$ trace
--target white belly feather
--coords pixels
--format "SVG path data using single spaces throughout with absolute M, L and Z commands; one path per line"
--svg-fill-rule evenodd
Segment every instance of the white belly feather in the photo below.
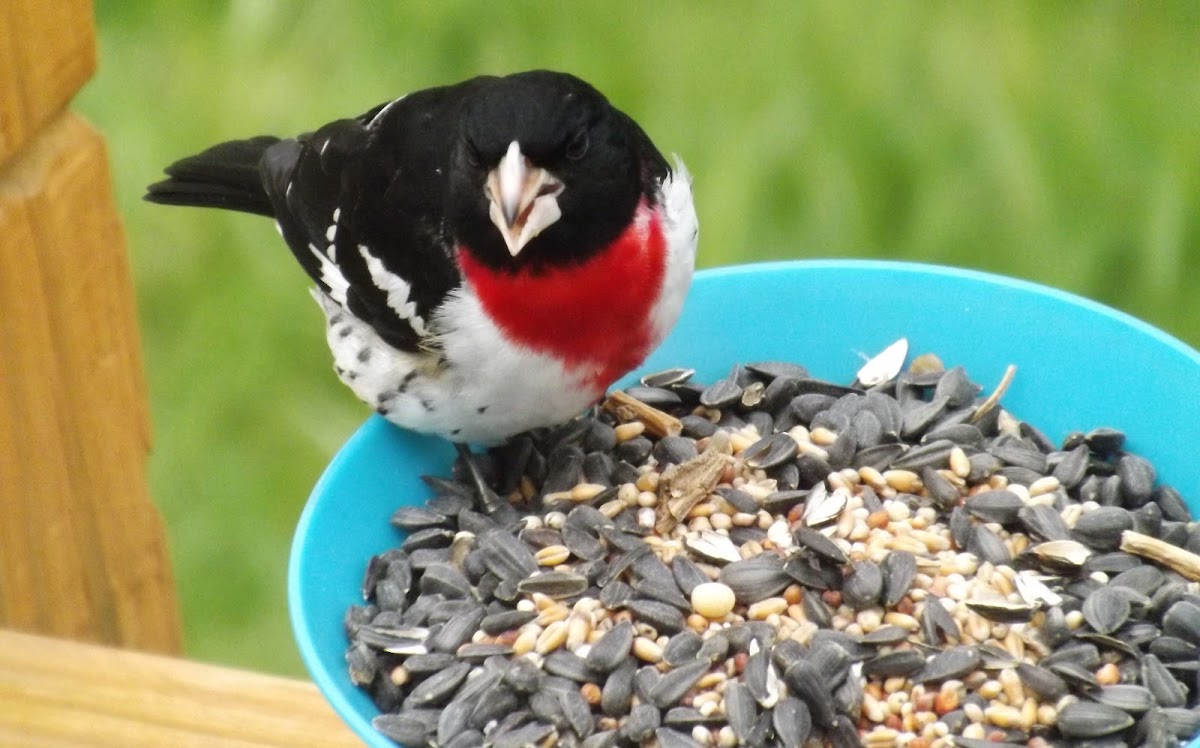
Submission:
M 595 395 L 578 377 L 567 372 L 555 358 L 510 344 L 483 311 L 476 297 L 460 289 L 448 298 L 436 321 L 445 363 L 439 366 L 436 355 L 401 352 L 383 342 L 374 330 L 318 290 L 313 293 L 329 320 L 327 336 L 339 377 L 360 398 L 396 424 L 412 430 L 443 435 L 455 441 L 493 443 L 513 433 L 566 420 L 590 405 Z M 449 318 L 457 323 L 452 327 L 446 323 Z

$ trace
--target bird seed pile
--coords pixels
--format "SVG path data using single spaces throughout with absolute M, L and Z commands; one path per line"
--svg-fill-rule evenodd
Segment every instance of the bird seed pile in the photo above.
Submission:
M 1013 370 L 988 398 L 960 367 L 946 369 L 934 355 L 919 356 L 904 371 L 905 346 L 899 343 L 866 364 L 850 387 L 814 379 L 800 366 L 784 363 L 746 364 L 710 385 L 698 384 L 686 369 L 661 372 L 610 398 L 599 412 L 550 431 L 522 435 L 487 453 L 460 458 L 450 479 L 426 478 L 435 496 L 422 506 L 400 508 L 391 521 L 408 534 L 399 546 L 371 559 L 364 583 L 365 603 L 346 612 L 349 674 L 380 706 L 374 727 L 402 745 L 448 748 L 554 746 L 676 748 L 754 746 L 983 747 L 1023 746 L 1172 747 L 1200 732 L 1200 530 L 1177 491 L 1157 483 L 1151 464 L 1124 449 L 1124 434 L 1108 427 L 1070 435 L 1058 446 L 998 405 Z

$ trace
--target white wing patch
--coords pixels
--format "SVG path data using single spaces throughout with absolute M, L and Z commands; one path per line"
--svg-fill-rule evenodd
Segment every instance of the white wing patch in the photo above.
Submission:
M 347 291 L 349 287 L 349 283 L 335 263 L 314 245 L 310 243 L 309 248 L 320 264 L 321 268 L 321 280 L 329 289 L 329 296 L 341 305 L 345 305 L 347 301 Z
M 380 259 L 371 254 L 367 245 L 359 245 L 358 249 L 365 262 L 374 284 L 387 294 L 387 304 L 400 318 L 406 320 L 420 337 L 427 335 L 425 320 L 418 314 L 416 302 L 410 300 L 411 287 L 408 282 L 385 267 Z
M 327 228 L 325 236 L 329 244 L 328 250 L 329 256 L 332 261 L 336 262 L 334 241 L 335 242 L 340 214 L 340 207 L 334 209 L 329 227 Z

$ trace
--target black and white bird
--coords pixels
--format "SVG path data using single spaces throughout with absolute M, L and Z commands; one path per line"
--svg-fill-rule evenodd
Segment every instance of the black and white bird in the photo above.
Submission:
M 688 173 L 678 158 L 672 168 L 637 124 L 585 81 L 560 72 L 532 71 L 501 77 L 478 77 L 453 85 L 421 90 L 294 138 L 260 137 L 223 143 L 167 167 L 168 179 L 148 187 L 147 200 L 166 204 L 215 207 L 271 216 L 295 257 L 315 283 L 314 296 L 324 313 L 336 372 L 358 397 L 398 426 L 464 442 L 495 443 L 522 431 L 566 421 L 604 396 L 607 386 L 638 365 L 659 345 L 678 319 L 693 272 L 698 227 Z

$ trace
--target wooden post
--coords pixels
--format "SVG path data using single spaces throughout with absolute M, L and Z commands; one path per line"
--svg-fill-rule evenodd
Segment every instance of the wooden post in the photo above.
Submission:
M 180 623 L 163 527 L 145 487 L 145 459 L 149 446 L 149 424 L 131 279 L 102 137 L 65 107 L 95 69 L 95 46 L 91 4 L 86 0 L 7 0 L 0 4 L 0 626 L 172 654 L 180 650 Z

